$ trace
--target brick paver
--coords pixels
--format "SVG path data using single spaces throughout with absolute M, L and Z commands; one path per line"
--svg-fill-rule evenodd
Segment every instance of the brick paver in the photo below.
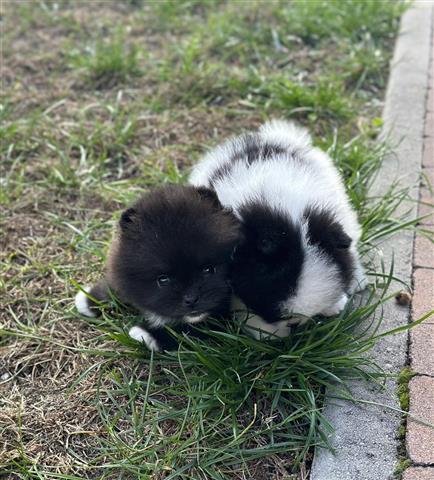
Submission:
M 434 376 L 434 323 L 422 324 L 410 331 L 410 351 L 411 367 L 413 371 L 419 374 Z
M 424 218 L 420 223 L 423 225 L 434 225 L 434 200 L 433 196 L 434 188 L 434 166 L 433 167 L 427 167 L 423 168 L 422 172 L 420 194 L 420 201 L 424 203 L 419 204 L 418 213 L 419 217 L 430 215 L 428 218 Z M 434 164 L 434 152 L 433 157 L 432 163 Z M 434 142 L 434 136 L 433 139 Z
M 415 239 L 414 254 L 414 258 L 413 262 L 415 267 L 434 268 L 434 244 L 428 237 L 418 234 Z
M 428 200 L 423 198 L 423 196 L 422 195 L 420 201 L 428 203 L 426 205 L 424 204 L 425 205 L 420 204 L 419 207 L 418 216 L 421 217 L 425 217 L 422 221 L 421 219 L 420 225 L 429 226 L 433 226 L 434 224 L 434 204 L 430 205 Z
M 430 214 L 429 218 L 423 220 L 421 223 L 425 225 L 434 225 L 434 198 L 433 194 L 434 186 L 434 77 L 432 74 L 430 81 L 431 87 L 428 94 L 427 114 L 424 132 L 425 133 L 422 164 L 423 165 L 420 195 L 420 201 L 424 203 L 424 205 L 419 205 L 418 216 L 424 216 Z
M 427 111 L 430 112 L 434 111 L 434 88 L 430 88 L 428 93 L 427 102 Z M 432 66 L 431 69 L 431 80 L 433 76 L 434 75 L 433 68 Z
M 430 467 L 411 467 L 404 471 L 403 475 L 402 480 L 434 480 L 434 468 Z
M 434 480 L 434 428 L 429 426 L 417 423 L 416 418 L 434 425 L 434 316 L 410 331 L 410 345 L 409 349 L 411 369 L 417 374 L 409 383 L 410 405 L 406 439 L 408 456 L 415 465 L 406 470 L 403 476 L 403 480 Z M 434 37 L 431 56 L 431 73 L 427 98 L 427 110 L 424 129 L 424 139 L 421 182 L 419 198 L 422 203 L 418 207 L 418 216 L 431 215 L 419 223 L 428 229 L 434 229 L 434 71 Z M 434 309 L 434 244 L 427 238 L 418 234 L 415 239 L 413 265 L 413 282 L 414 292 L 412 301 L 411 316 L 412 320 L 416 320 L 425 314 Z
M 434 138 L 431 133 L 431 135 L 426 137 L 424 140 L 424 147 L 423 151 L 422 164 L 424 168 L 433 168 L 434 166 Z
M 434 294 L 434 269 L 418 268 L 414 271 L 413 276 L 414 292 L 412 302 L 412 319 L 416 320 L 434 308 L 433 304 Z M 434 324 L 434 318 L 432 318 L 427 320 Z
M 434 111 L 427 111 L 427 115 L 426 117 L 424 135 L 428 137 L 433 135 L 434 129 Z M 432 141 L 431 144 L 432 146 Z
M 432 198 L 432 194 L 434 189 L 434 166 L 432 167 L 427 167 L 423 168 L 422 172 L 422 176 L 421 185 L 424 190 L 426 189 L 427 193 L 429 193 Z M 431 187 L 431 190 L 428 188 Z M 434 160 L 433 158 L 433 162 L 434 164 Z
M 407 448 L 410 459 L 417 464 L 423 464 L 430 465 L 434 464 L 434 428 L 418 423 L 409 416 L 407 426 Z M 410 414 L 429 423 L 434 424 L 434 378 L 426 376 L 416 376 L 411 380 L 409 385 L 410 393 Z
M 434 200 L 433 196 L 434 188 L 434 167 L 427 167 L 422 170 L 421 186 L 420 191 L 420 202 L 418 209 L 418 216 L 420 217 L 430 215 L 429 217 L 423 219 L 420 223 L 423 225 L 434 225 Z

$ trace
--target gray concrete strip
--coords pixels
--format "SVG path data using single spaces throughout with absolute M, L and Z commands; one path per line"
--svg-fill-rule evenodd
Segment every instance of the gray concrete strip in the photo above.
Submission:
M 433 1 L 417 1 L 403 16 L 394 54 L 383 115 L 384 123 L 384 135 L 392 145 L 397 145 L 393 153 L 386 158 L 371 191 L 372 196 L 384 194 L 395 179 L 399 178 L 401 187 L 410 186 L 413 199 L 418 199 L 418 183 L 422 160 L 423 132 L 425 114 L 433 17 Z M 400 415 L 385 407 L 371 406 L 333 399 L 332 392 L 328 392 L 324 413 L 328 421 L 336 428 L 330 440 L 336 453 L 321 448 L 316 450 L 310 476 L 311 480 L 386 480 L 391 478 L 396 466 L 398 442 L 397 433 L 400 422 Z M 409 232 L 400 232 L 380 246 L 386 265 L 390 265 L 394 256 L 394 272 L 397 277 L 411 285 L 413 249 L 413 234 Z M 406 363 L 407 349 L 407 333 L 382 339 L 375 347 L 371 355 L 386 370 L 397 374 Z M 354 381 L 350 386 L 354 397 L 399 409 L 395 382 L 390 380 L 383 392 L 371 386 Z M 408 323 L 409 309 L 391 301 L 384 308 L 383 332 Z M 408 202 L 397 214 L 404 213 L 411 209 L 410 218 L 416 218 L 416 203 Z M 400 289 L 400 284 L 394 283 L 391 291 Z

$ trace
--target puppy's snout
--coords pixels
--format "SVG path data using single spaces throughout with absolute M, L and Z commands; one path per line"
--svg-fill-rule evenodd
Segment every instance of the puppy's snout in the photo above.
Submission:
M 188 307 L 192 307 L 196 305 L 199 299 L 199 295 L 197 294 L 185 294 L 183 298 L 184 305 Z

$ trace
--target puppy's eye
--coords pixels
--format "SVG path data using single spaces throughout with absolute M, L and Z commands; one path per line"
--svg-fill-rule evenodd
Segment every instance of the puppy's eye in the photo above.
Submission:
M 163 287 L 169 285 L 171 281 L 170 277 L 166 275 L 160 275 L 157 280 L 157 283 L 159 287 Z
M 205 275 L 211 275 L 215 273 L 215 267 L 212 265 L 206 265 L 202 270 Z

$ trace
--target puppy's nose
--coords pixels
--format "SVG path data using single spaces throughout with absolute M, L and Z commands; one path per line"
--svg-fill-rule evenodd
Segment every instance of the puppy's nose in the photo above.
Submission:
M 191 307 L 195 305 L 198 301 L 199 299 L 199 295 L 197 294 L 187 294 L 183 296 L 184 305 L 190 307 Z

